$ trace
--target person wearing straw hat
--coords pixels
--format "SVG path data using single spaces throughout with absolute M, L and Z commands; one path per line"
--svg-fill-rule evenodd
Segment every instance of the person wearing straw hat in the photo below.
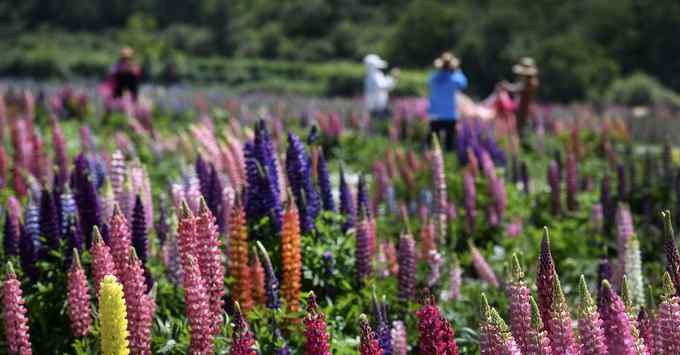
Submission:
M 538 77 L 538 69 L 533 58 L 527 57 L 522 57 L 518 63 L 513 66 L 512 70 L 518 79 L 516 83 L 501 82 L 502 85 L 506 90 L 519 96 L 516 114 L 517 126 L 518 132 L 523 142 L 526 131 L 526 126 L 530 116 L 535 95 L 539 85 Z
M 388 107 L 389 95 L 389 91 L 395 87 L 398 70 L 392 69 L 392 75 L 385 75 L 382 70 L 388 67 L 387 62 L 375 54 L 368 54 L 364 59 L 364 64 L 366 68 L 366 73 L 364 81 L 364 96 L 365 106 L 372 117 L 386 117 L 389 113 Z
M 118 98 L 122 97 L 125 92 L 128 92 L 133 100 L 137 99 L 139 87 L 141 79 L 141 70 L 138 64 L 134 63 L 134 52 L 132 48 L 125 46 L 120 51 L 119 60 L 113 70 L 111 77 L 113 84 L 113 97 Z
M 433 62 L 436 70 L 430 77 L 428 82 L 430 95 L 429 98 L 428 115 L 430 120 L 430 135 L 427 141 L 436 133 L 441 138 L 442 133 L 445 133 L 444 145 L 447 150 L 452 150 L 454 146 L 456 131 L 456 125 L 459 115 L 456 104 L 456 94 L 467 87 L 468 82 L 466 77 L 459 67 L 460 63 L 459 59 L 450 52 L 445 52 Z

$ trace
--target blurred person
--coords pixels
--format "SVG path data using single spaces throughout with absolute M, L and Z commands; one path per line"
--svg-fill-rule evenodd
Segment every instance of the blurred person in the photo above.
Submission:
M 123 96 L 125 92 L 129 93 L 134 102 L 137 100 L 139 88 L 141 80 L 141 68 L 134 60 L 134 52 L 132 48 L 126 46 L 121 49 L 119 59 L 116 65 L 115 65 L 109 78 L 113 98 L 119 98 Z
M 428 140 L 436 133 L 442 142 L 442 134 L 445 134 L 445 147 L 448 151 L 453 149 L 456 135 L 456 124 L 459 117 L 459 113 L 457 107 L 457 93 L 466 88 L 468 83 L 465 75 L 459 67 L 460 63 L 459 59 L 450 52 L 445 52 L 433 62 L 436 69 L 431 75 L 428 82 L 430 95 L 429 100 L 428 114 L 430 121 L 430 133 Z
M 387 68 L 388 63 L 375 54 L 368 54 L 364 59 L 364 64 L 366 68 L 366 73 L 364 81 L 364 93 L 365 107 L 373 118 L 382 118 L 389 115 L 388 103 L 389 99 L 389 91 L 395 87 L 397 77 L 399 73 L 397 69 L 393 69 L 390 75 L 385 75 L 382 70 Z
M 534 99 L 539 85 L 538 72 L 534 59 L 529 57 L 523 57 L 512 69 L 514 74 L 517 75 L 517 81 L 514 83 L 502 82 L 501 87 L 509 92 L 518 96 L 517 103 L 516 115 L 517 128 L 521 141 L 525 142 L 526 126 L 532 112 Z

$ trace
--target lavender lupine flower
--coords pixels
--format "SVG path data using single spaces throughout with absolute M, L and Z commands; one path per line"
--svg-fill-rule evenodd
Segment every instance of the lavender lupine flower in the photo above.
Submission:
M 356 228 L 356 250 L 355 265 L 357 276 L 357 281 L 361 286 L 366 278 L 372 275 L 372 260 L 370 248 L 369 222 L 365 214 L 361 216 Z
M 5 220 L 3 228 L 3 246 L 4 254 L 6 257 L 19 255 L 20 235 L 18 227 L 15 223 L 10 214 L 9 210 L 5 210 Z
M 136 197 L 132 215 L 131 228 L 131 243 L 143 265 L 146 264 L 148 256 L 148 239 L 144 209 L 140 195 L 137 195 Z
M 604 334 L 603 324 L 596 306 L 589 292 L 584 276 L 581 275 L 579 287 L 580 291 L 580 302 L 578 308 L 578 328 L 580 336 L 581 355 L 607 355 L 608 351 Z
M 657 336 L 655 344 L 655 350 L 660 354 L 676 354 L 680 353 L 680 342 L 677 337 L 677 332 L 680 327 L 680 299 L 677 295 L 677 292 L 673 284 L 672 277 L 669 272 L 665 272 L 663 278 L 663 286 L 662 301 L 659 307 L 658 313 L 656 317 L 657 329 L 656 328 Z
M 567 203 L 567 209 L 570 211 L 574 211 L 578 208 L 576 199 L 576 195 L 578 190 L 578 181 L 577 162 L 575 156 L 572 154 L 570 154 L 567 159 L 566 166 L 566 177 Z
M 432 154 L 432 170 L 434 194 L 433 209 L 433 216 L 436 234 L 436 239 L 443 243 L 446 241 L 447 217 L 447 213 L 446 213 L 448 202 L 446 180 L 443 155 L 436 135 L 433 135 L 432 142 L 433 147 Z
M 643 305 L 645 301 L 644 292 L 644 284 L 642 272 L 642 265 L 640 247 L 639 241 L 635 235 L 632 235 L 628 241 L 625 252 L 624 266 L 625 266 L 624 274 L 628 281 L 628 285 L 630 289 L 633 304 L 637 308 Z
M 531 300 L 530 302 L 531 292 L 524 280 L 524 274 L 516 254 L 514 254 L 512 260 L 512 277 L 508 286 L 507 291 L 510 304 L 511 327 L 513 336 L 523 353 L 529 352 L 531 325 Z
M 60 231 L 56 207 L 52 198 L 52 194 L 45 187 L 41 195 L 40 214 L 40 235 L 47 239 L 47 247 L 51 250 L 57 249 L 61 240 Z
M 8 264 L 8 270 L 3 285 L 3 307 L 4 329 L 8 354 L 27 355 L 32 354 L 28 323 L 27 313 L 20 283 L 10 261 Z
M 602 282 L 602 288 L 604 303 L 603 313 L 607 313 L 603 317 L 604 323 L 605 337 L 607 341 L 607 347 L 612 354 L 639 354 L 636 350 L 636 343 L 631 330 L 631 324 L 627 315 L 624 303 L 620 297 L 616 294 L 607 280 Z
M 428 264 L 430 271 L 427 277 L 427 286 L 430 288 L 434 287 L 439 280 L 441 276 L 441 269 L 444 263 L 444 260 L 441 254 L 436 250 L 430 250 L 427 258 Z
M 77 212 L 77 208 L 75 200 L 73 195 L 69 187 L 65 186 L 64 190 L 61 194 L 60 199 L 60 209 L 61 217 L 60 215 L 61 225 L 61 234 L 64 235 L 67 230 L 67 222 L 70 216 L 76 217 Z
M 465 211 L 466 228 L 469 233 L 472 233 L 474 230 L 476 218 L 476 191 L 474 177 L 472 173 L 468 169 L 464 174 L 464 193 L 465 199 L 464 203 Z
M 620 281 L 625 271 L 625 264 L 626 246 L 630 237 L 635 234 L 632 222 L 632 217 L 629 209 L 627 205 L 620 203 L 616 215 L 617 237 L 617 243 L 618 265 L 614 278 L 615 284 L 620 285 Z
M 354 203 L 352 193 L 350 187 L 347 183 L 345 179 L 344 172 L 342 166 L 340 168 L 340 179 L 339 190 L 340 200 L 340 213 L 344 215 L 345 219 L 345 223 L 343 224 L 342 228 L 345 233 L 350 229 L 354 227 L 354 218 L 355 214 Z
M 470 239 L 468 239 L 468 245 L 470 250 L 471 258 L 473 266 L 481 279 L 486 282 L 490 285 L 495 288 L 499 288 L 499 283 L 497 278 L 493 270 L 479 251 L 474 245 Z
M 541 250 L 538 267 L 536 283 L 537 289 L 538 303 L 541 315 L 541 318 L 546 325 L 550 337 L 552 340 L 552 332 L 550 328 L 551 316 L 551 312 L 554 296 L 553 285 L 557 275 L 554 262 L 550 248 L 549 232 L 546 226 L 544 236 L 541 245 Z
M 28 234 L 24 225 L 20 225 L 19 228 L 20 232 L 19 249 L 20 264 L 23 271 L 31 280 L 35 280 L 38 275 L 38 271 L 35 265 L 37 258 L 37 254 L 34 243 L 32 237 Z
M 412 236 L 408 234 L 401 235 L 401 238 L 399 244 L 398 254 L 399 266 L 398 276 L 399 290 L 399 296 L 400 300 L 405 301 L 414 299 L 416 294 L 416 247 L 415 242 Z
M 673 282 L 673 285 L 677 291 L 680 284 L 680 254 L 676 242 L 671 220 L 670 211 L 665 211 L 661 213 L 664 220 L 664 247 L 666 255 L 666 268 Z
M 449 274 L 449 287 L 447 296 L 444 300 L 459 300 L 461 295 L 462 275 L 462 269 L 458 261 L 458 258 L 454 258 L 454 262 Z
M 392 322 L 391 336 L 392 342 L 392 347 L 393 355 L 407 355 L 408 351 L 406 332 L 405 327 L 403 321 L 398 320 Z
M 317 168 L 317 182 L 319 187 L 322 203 L 324 210 L 331 211 L 335 211 L 335 203 L 333 198 L 328 165 L 325 159 L 323 154 L 320 154 L 318 163 Z
M 551 214 L 555 215 L 559 214 L 561 210 L 560 187 L 560 176 L 558 164 L 554 160 L 549 163 L 548 170 L 548 183 L 550 187 L 550 200 Z
M 305 151 L 303 144 L 297 136 L 290 131 L 288 134 L 288 147 L 286 155 L 286 167 L 288 179 L 290 185 L 299 211 L 301 229 L 303 233 L 310 233 L 314 228 L 314 223 L 317 215 L 320 209 L 320 202 L 316 191 L 312 183 L 311 168 L 308 157 Z
M 517 345 L 507 325 L 503 320 L 495 309 L 489 306 L 486 296 L 482 293 L 482 320 L 480 324 L 480 351 L 481 355 L 495 355 L 499 354 L 508 355 L 518 355 L 523 354 Z M 436 352 L 432 352 L 434 355 Z
M 553 283 L 553 303 L 550 311 L 551 315 L 549 326 L 551 337 L 551 346 L 554 352 L 558 354 L 579 354 L 579 348 L 577 344 L 575 336 L 572 329 L 572 320 L 566 300 L 560 283 L 559 279 L 556 274 Z

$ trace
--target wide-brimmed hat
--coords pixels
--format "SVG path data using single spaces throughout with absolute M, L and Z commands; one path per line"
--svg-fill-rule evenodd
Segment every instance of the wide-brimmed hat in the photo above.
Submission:
M 383 69 L 387 67 L 388 63 L 384 60 L 380 58 L 381 57 L 376 54 L 369 54 L 365 56 L 364 60 L 364 64 L 368 66 L 371 66 L 376 68 Z
M 534 59 L 530 57 L 522 57 L 518 63 L 514 65 L 512 69 L 514 73 L 518 75 L 529 76 L 534 76 L 538 74 L 538 70 L 535 63 Z
M 460 60 L 454 55 L 450 52 L 445 52 L 438 58 L 434 60 L 434 66 L 438 69 L 453 69 L 457 68 L 460 64 Z
M 134 55 L 134 50 L 130 47 L 126 47 L 128 46 L 121 48 L 119 55 L 121 59 L 131 59 Z

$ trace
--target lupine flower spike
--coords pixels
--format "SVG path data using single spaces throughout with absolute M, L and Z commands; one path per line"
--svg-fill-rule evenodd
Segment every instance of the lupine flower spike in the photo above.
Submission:
M 662 301 L 660 305 L 656 319 L 657 327 L 657 336 L 655 346 L 657 353 L 662 354 L 676 354 L 680 353 L 680 343 L 677 338 L 677 332 L 680 327 L 680 298 L 677 296 L 670 273 L 666 271 L 663 278 L 663 286 Z
M 221 242 L 215 217 L 207 205 L 204 199 L 201 198 L 196 223 L 196 233 L 199 248 L 198 259 L 202 276 L 204 279 L 209 297 L 210 308 L 212 315 L 213 325 L 213 334 L 218 334 L 220 330 L 220 325 L 222 322 L 225 271 L 222 257 Z
M 483 280 L 493 287 L 498 289 L 499 285 L 498 280 L 493 270 L 476 247 L 474 245 L 470 239 L 468 239 L 468 245 L 470 250 L 472 262 L 473 266 L 480 277 Z
M 257 355 L 258 353 L 255 347 L 255 338 L 252 332 L 249 330 L 248 325 L 239 306 L 238 302 L 235 305 L 236 311 L 234 318 L 234 322 L 232 340 L 232 344 L 229 353 L 231 355 Z
M 183 269 L 183 281 L 185 292 L 185 298 L 187 317 L 191 330 L 190 353 L 197 354 L 213 354 L 213 342 L 212 321 L 210 314 L 209 298 L 204 281 L 201 275 L 198 262 L 193 255 L 189 255 L 188 260 L 187 267 Z
M 437 239 L 441 244 L 445 243 L 447 222 L 447 215 L 446 211 L 448 203 L 446 181 L 444 167 L 444 163 L 442 151 L 436 135 L 432 137 L 433 145 L 432 168 L 434 191 L 434 198 L 433 215 Z
M 405 301 L 414 299 L 416 292 L 416 249 L 415 242 L 410 234 L 403 234 L 399 243 L 399 268 L 398 272 L 399 294 L 400 300 Z
M 116 276 L 120 279 L 122 278 L 122 274 L 125 272 L 131 246 L 131 234 L 128 225 L 127 220 L 119 207 L 115 204 L 113 214 L 110 223 L 111 254 L 115 263 L 116 271 Z
M 549 355 L 553 354 L 549 339 L 543 323 L 540 317 L 540 313 L 539 308 L 534 298 L 530 297 L 531 307 L 531 330 L 528 337 L 527 349 L 525 355 Z
M 128 326 L 125 299 L 124 301 L 123 287 L 116 279 L 114 275 L 107 275 L 102 281 L 100 285 L 99 301 L 99 316 L 100 328 L 101 350 L 103 355 L 125 355 L 129 354 L 128 332 L 127 327 Z
M 3 316 L 7 350 L 9 354 L 26 355 L 32 354 L 31 344 L 29 337 L 28 319 L 26 315 L 26 311 L 25 302 L 22 293 L 21 284 L 17 278 L 11 262 L 7 264 L 7 274 L 3 286 Z
M 579 287 L 580 293 L 580 302 L 578 308 L 578 328 L 580 335 L 580 349 L 582 355 L 607 355 L 608 351 L 604 334 L 603 324 L 596 306 L 589 292 L 584 276 L 581 275 Z
M 329 336 L 326 328 L 325 317 L 323 313 L 318 310 L 318 306 L 316 302 L 316 298 L 313 292 L 308 296 L 307 315 L 304 320 L 304 334 L 305 338 L 304 351 L 304 355 L 330 355 Z
M 93 231 L 94 236 L 92 246 L 90 252 L 92 256 L 92 269 L 93 281 L 96 295 L 99 295 L 99 286 L 106 275 L 115 275 L 115 264 L 109 248 L 104 242 L 98 228 L 95 227 Z
M 568 306 L 558 277 L 556 275 L 553 285 L 553 295 L 554 295 L 549 326 L 552 333 L 551 342 L 551 346 L 554 352 L 560 354 L 579 354 L 579 349 L 572 328 L 572 321 Z
M 261 253 L 264 261 L 263 265 L 265 276 L 265 282 L 266 304 L 267 308 L 274 310 L 279 309 L 280 305 L 279 294 L 278 296 L 279 288 L 279 283 L 275 273 L 273 267 L 271 260 L 267 251 L 261 243 L 258 240 L 256 243 L 260 253 Z M 254 255 L 258 252 L 254 250 Z
M 606 314 L 602 317 L 605 321 L 604 326 L 608 349 L 613 354 L 637 354 L 635 340 L 631 331 L 631 325 L 622 300 L 614 291 L 608 281 L 604 280 L 602 284 L 602 288 L 604 304 L 603 313 Z
M 549 232 L 546 226 L 544 232 L 544 236 L 541 245 L 541 249 L 536 282 L 537 290 L 537 302 L 539 306 L 542 320 L 546 326 L 549 335 L 552 340 L 552 332 L 550 328 L 551 310 L 554 296 L 553 285 L 556 275 L 556 271 L 554 261 L 551 252 L 550 247 Z
M 254 246 L 251 260 L 250 265 L 250 270 L 252 285 L 252 292 L 255 304 L 260 305 L 264 305 L 266 301 L 265 280 L 265 272 L 261 262 Z
M 511 327 L 513 336 L 523 353 L 528 352 L 530 342 L 531 324 L 531 300 L 530 302 L 531 292 L 524 280 L 524 274 L 521 268 L 517 255 L 515 254 L 512 259 L 512 277 L 507 289 L 510 305 Z
M 480 351 L 481 355 L 495 355 L 499 354 L 508 355 L 520 355 L 521 352 L 512 335 L 509 328 L 494 308 L 490 307 L 485 295 L 482 293 L 482 320 L 480 326 Z M 440 354 L 437 350 L 427 354 Z
M 248 236 L 245 218 L 245 212 L 239 199 L 237 196 L 229 224 L 230 225 L 229 238 L 230 244 L 229 273 L 235 280 L 232 290 L 232 298 L 238 300 L 243 311 L 247 313 L 253 306 L 251 278 L 248 266 Z
M 454 330 L 446 319 L 441 314 L 433 299 L 429 298 L 426 303 L 416 314 L 419 319 L 418 329 L 420 333 L 419 346 L 421 355 L 430 354 L 457 355 L 458 349 L 455 340 Z
M 294 203 L 291 201 L 283 216 L 283 222 L 281 234 L 281 264 L 283 269 L 282 274 L 282 285 L 281 289 L 282 295 L 286 302 L 289 311 L 294 312 L 298 312 L 300 306 L 299 302 L 301 285 L 301 246 L 298 213 Z
M 391 334 L 393 355 L 407 355 L 408 349 L 406 333 L 405 327 L 403 321 L 394 321 L 392 324 Z
M 81 264 L 77 249 L 73 249 L 73 261 L 68 276 L 68 312 L 73 334 L 77 337 L 83 337 L 89 334 L 92 327 L 92 320 L 90 306 L 90 300 L 89 289 L 86 276 Z
M 680 255 L 675 239 L 675 235 L 672 226 L 670 211 L 665 211 L 661 213 L 664 220 L 664 246 L 666 254 L 666 269 L 671 277 L 674 286 L 677 293 L 680 285 Z
M 131 248 L 126 269 L 122 277 L 125 297 L 127 305 L 129 338 L 131 352 L 134 354 L 151 354 L 150 341 L 150 333 L 153 320 L 153 310 L 152 301 L 146 293 L 146 288 L 144 272 L 141 261 L 136 254 L 135 250 Z
M 383 355 L 383 351 L 380 347 L 377 340 L 375 338 L 375 334 L 371 328 L 367 318 L 365 314 L 360 314 L 360 340 L 359 351 L 360 355 Z

